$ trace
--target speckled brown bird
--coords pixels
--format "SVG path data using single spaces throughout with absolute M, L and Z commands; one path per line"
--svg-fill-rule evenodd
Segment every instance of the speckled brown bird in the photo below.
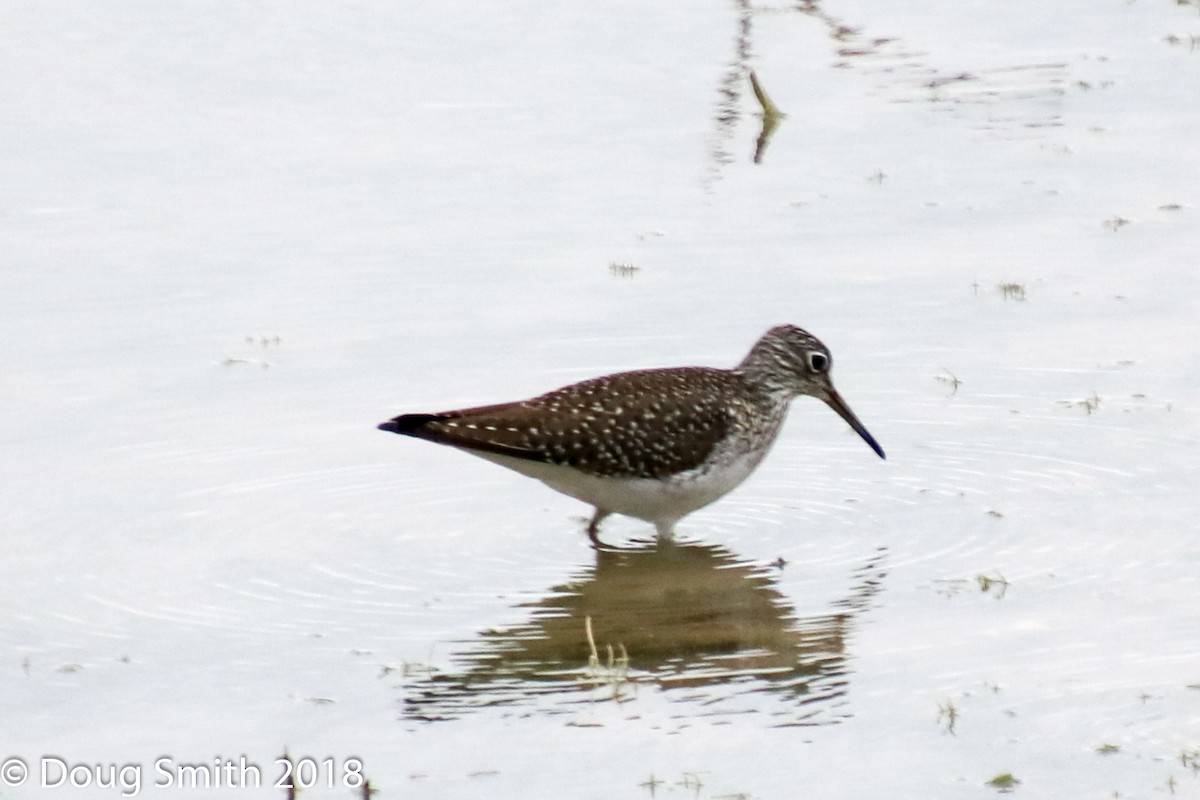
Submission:
M 882 459 L 885 453 L 835 390 L 830 379 L 832 359 L 828 349 L 815 337 L 799 327 L 784 324 L 768 330 L 738 366 L 731 369 L 692 367 L 652 369 L 618 373 L 573 384 L 528 400 L 429 414 L 404 414 L 379 425 L 379 429 L 451 446 L 538 479 L 556 490 L 595 506 L 587 532 L 596 543 L 599 522 L 613 512 L 653 522 L 660 537 L 671 537 L 675 523 L 685 515 L 715 501 L 745 480 L 765 457 L 780 430 L 791 400 L 802 394 L 820 398 L 838 413 Z

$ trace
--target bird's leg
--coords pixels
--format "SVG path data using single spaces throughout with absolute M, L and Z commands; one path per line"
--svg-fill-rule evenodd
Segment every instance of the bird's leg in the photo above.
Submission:
M 671 542 L 674 538 L 674 534 L 673 527 L 676 520 L 655 522 L 658 540 L 662 542 Z
M 612 513 L 596 507 L 596 510 L 588 525 L 586 530 L 589 537 L 595 547 L 600 548 L 607 546 L 599 539 L 599 526 L 602 520 Z

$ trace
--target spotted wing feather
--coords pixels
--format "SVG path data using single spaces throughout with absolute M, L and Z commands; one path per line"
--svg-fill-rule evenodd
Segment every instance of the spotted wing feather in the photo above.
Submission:
M 660 478 L 700 466 L 732 428 L 735 399 L 746 392 L 739 375 L 723 370 L 693 367 L 620 373 L 567 386 L 526 401 L 430 414 L 403 415 L 381 428 L 459 448 L 569 466 L 599 476 Z

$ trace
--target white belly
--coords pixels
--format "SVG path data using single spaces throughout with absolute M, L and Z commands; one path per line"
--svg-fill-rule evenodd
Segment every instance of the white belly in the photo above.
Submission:
M 488 453 L 471 453 L 543 482 L 555 490 L 590 504 L 604 511 L 630 516 L 652 522 L 662 531 L 669 531 L 675 522 L 687 514 L 713 502 L 743 482 L 766 454 L 764 450 L 735 457 L 719 468 L 697 469 L 663 480 L 639 478 L 604 477 L 585 474 L 568 467 Z

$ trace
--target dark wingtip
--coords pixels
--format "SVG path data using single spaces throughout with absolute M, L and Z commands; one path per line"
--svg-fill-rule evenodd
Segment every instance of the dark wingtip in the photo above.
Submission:
M 388 432 L 405 435 L 412 435 L 430 421 L 438 419 L 436 415 L 424 414 L 405 414 L 377 425 L 377 429 Z

